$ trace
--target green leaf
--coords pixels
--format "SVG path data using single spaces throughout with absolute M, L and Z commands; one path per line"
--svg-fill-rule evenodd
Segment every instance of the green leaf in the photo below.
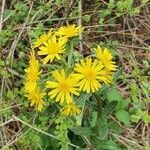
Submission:
M 145 149 L 146 150 L 150 150 L 150 146 L 148 144 Z
M 114 121 L 110 120 L 108 123 L 108 127 L 110 131 L 110 132 L 118 134 L 121 134 L 122 132 L 122 128 Z
M 126 99 L 122 99 L 124 100 L 118 101 L 117 107 L 116 105 L 116 110 L 118 110 L 125 109 L 128 105 L 129 101 Z
M 117 119 L 127 125 L 130 125 L 130 116 L 128 112 L 124 110 L 118 110 L 120 111 L 116 111 L 115 116 L 116 114 Z
M 71 128 L 71 129 L 75 135 L 86 135 L 84 136 L 91 135 L 92 134 L 92 130 L 88 127 L 75 127 Z
M 148 0 L 141 0 L 142 5 L 143 4 L 145 4 L 150 1 Z
M 107 137 L 108 131 L 107 118 L 108 117 L 103 116 L 101 117 L 97 120 L 97 126 L 96 127 L 98 131 L 99 136 L 101 139 L 105 139 Z
M 122 101 L 123 99 L 122 95 L 120 93 L 117 89 L 114 88 L 110 89 L 107 93 L 107 97 L 109 102 L 114 101 Z
M 90 99 L 88 98 L 92 95 L 90 94 L 83 94 L 76 100 L 76 104 L 80 107 L 82 107 L 81 113 L 79 115 L 75 117 L 77 126 L 81 126 L 82 122 L 84 112 L 83 114 L 84 110 L 85 104 L 85 102 Z
M 131 11 L 132 10 L 133 0 L 126 0 L 124 3 L 124 7 L 125 5 L 124 9 L 128 10 L 126 11 Z
M 109 0 L 108 7 L 109 10 L 112 10 L 114 7 L 114 2 L 116 1 L 112 0 Z
M 132 114 L 131 119 L 132 122 L 136 122 L 137 123 L 141 118 L 141 116 L 133 115 Z
M 117 102 L 115 101 L 111 101 L 113 102 L 109 102 L 106 106 L 103 111 L 103 115 L 105 115 L 106 116 L 111 114 L 115 108 L 117 104 Z
M 91 127 L 95 127 L 97 119 L 98 112 L 96 111 L 92 112 Z
M 119 147 L 119 146 L 115 141 L 111 140 L 99 140 L 97 141 L 96 142 L 96 150 L 126 150 L 126 149 Z
M 143 120 L 146 124 L 150 123 L 150 115 L 149 114 L 145 114 L 144 116 L 143 114 Z

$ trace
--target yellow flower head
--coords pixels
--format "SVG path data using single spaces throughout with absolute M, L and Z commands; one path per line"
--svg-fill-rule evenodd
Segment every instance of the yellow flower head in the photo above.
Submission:
M 26 79 L 25 90 L 30 91 L 34 90 L 36 86 L 37 82 L 39 78 L 38 75 L 42 72 L 38 70 L 40 69 L 39 66 L 39 62 L 36 58 L 33 50 L 30 55 L 29 66 L 26 70 L 25 68 L 26 75 Z
M 84 62 L 84 60 L 81 60 L 79 64 L 75 64 L 75 68 L 73 69 L 78 73 L 74 76 L 79 79 L 79 84 L 77 84 L 81 87 L 79 89 L 88 92 L 86 93 L 95 92 L 101 87 L 101 83 L 99 82 L 105 82 L 108 80 L 104 77 L 106 76 L 103 76 L 104 72 L 102 69 L 103 69 L 103 65 L 97 62 L 99 61 L 95 59 L 92 63 L 92 59 L 90 58 L 86 58 Z
M 57 58 L 59 60 L 61 59 L 60 54 L 64 53 L 65 49 L 65 45 L 67 41 L 67 38 L 59 37 L 59 38 L 58 40 L 54 34 L 48 41 L 49 42 L 45 42 L 43 47 L 42 45 L 39 49 L 41 50 L 39 52 L 38 50 L 38 55 L 46 55 L 46 56 L 43 60 L 43 64 L 49 63 L 47 62 L 49 61 L 51 62 L 55 59 L 53 58 Z
M 75 104 L 74 102 L 67 104 L 63 109 L 62 107 L 61 114 L 64 115 L 69 116 L 73 116 L 78 115 L 81 111 Z
M 26 96 L 28 99 L 29 100 L 31 101 L 31 105 L 30 103 L 31 106 L 35 105 L 38 111 L 41 111 L 43 109 L 44 103 L 43 98 L 45 95 L 44 91 L 43 93 L 40 93 L 40 91 L 37 87 L 33 92 L 29 92 Z
M 115 71 L 117 66 L 115 64 L 114 66 L 115 62 L 112 61 L 112 54 L 109 52 L 107 48 L 103 48 L 105 49 L 103 51 L 100 46 L 97 46 L 97 48 L 95 48 L 96 54 L 96 56 L 99 60 L 104 66 L 104 68 L 111 71 Z
M 77 95 L 79 95 L 78 91 L 77 84 L 78 81 L 73 79 L 72 74 L 70 74 L 67 78 L 64 71 L 63 68 L 60 73 L 58 70 L 55 70 L 52 74 L 56 81 L 56 82 L 51 81 L 47 81 L 46 84 L 47 84 L 46 87 L 52 89 L 48 94 L 52 99 L 55 98 L 56 98 L 56 102 L 60 102 L 61 104 L 65 102 L 64 101 L 68 104 L 72 102 L 72 94 L 79 96 Z
M 113 73 L 115 73 L 110 70 L 106 69 L 104 69 L 104 74 L 103 74 L 106 78 L 107 79 L 106 83 L 111 83 L 113 78 Z
M 36 40 L 37 41 L 32 44 L 34 44 L 33 48 L 39 47 L 40 46 L 49 39 L 53 32 L 52 33 L 52 28 L 47 34 L 43 34 Z
M 84 28 L 81 26 L 75 27 L 74 23 L 73 25 L 71 25 L 60 27 L 56 33 L 56 35 L 61 36 L 66 36 L 68 39 L 70 37 L 77 36 L 82 32 Z

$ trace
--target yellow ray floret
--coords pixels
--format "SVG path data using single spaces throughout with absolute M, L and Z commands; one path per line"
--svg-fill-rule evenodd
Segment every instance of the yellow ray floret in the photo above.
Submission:
M 40 69 L 39 66 L 39 62 L 36 58 L 33 50 L 30 55 L 29 66 L 26 70 L 25 68 L 26 75 L 26 79 L 25 88 L 26 91 L 31 91 L 35 89 L 37 84 L 37 82 L 39 79 L 39 73 L 40 75 L 42 71 L 38 70 Z
M 112 54 L 109 52 L 107 48 L 103 48 L 105 49 L 103 51 L 100 46 L 97 46 L 97 48 L 95 48 L 96 56 L 99 61 L 104 65 L 104 69 L 105 67 L 106 69 L 111 71 L 115 71 L 117 67 L 115 64 L 116 63 L 112 61 Z
M 85 29 L 81 26 L 75 27 L 74 23 L 73 25 L 71 25 L 60 27 L 56 33 L 56 35 L 61 36 L 66 36 L 68 39 L 69 37 L 78 36 L 82 31 L 83 33 L 83 29 Z
M 58 70 L 55 70 L 52 74 L 55 79 L 55 83 L 54 81 L 47 81 L 46 84 L 47 84 L 46 87 L 51 89 L 51 90 L 48 94 L 52 99 L 55 98 L 56 102 L 60 102 L 61 104 L 65 102 L 68 104 L 72 102 L 72 96 L 73 94 L 78 96 L 79 95 L 77 85 L 77 80 L 74 80 L 72 76 L 72 74 L 71 74 L 68 76 L 66 76 L 66 75 L 63 69 L 62 69 L 60 73 Z
M 103 65 L 97 62 L 99 61 L 95 59 L 92 63 L 92 59 L 90 58 L 86 58 L 85 60 L 81 60 L 79 64 L 75 64 L 75 68 L 73 69 L 77 72 L 75 76 L 75 77 L 79 79 L 79 84 L 77 84 L 81 87 L 79 89 L 83 91 L 86 91 L 88 93 L 92 92 L 96 92 L 100 87 L 101 89 L 101 82 L 107 82 L 107 78 L 103 75 L 104 73 L 103 69 Z
M 79 114 L 81 111 L 75 104 L 74 102 L 68 104 L 63 108 L 62 108 L 60 112 L 61 112 L 62 115 L 70 116 L 74 116 Z
M 107 81 L 107 83 L 111 83 L 113 78 L 113 73 L 115 72 L 112 72 L 112 71 L 105 68 L 104 71 L 104 75 L 107 79 L 106 83 Z
M 46 93 L 40 93 L 40 91 L 38 86 L 39 74 L 42 72 L 38 70 L 40 69 L 39 67 L 39 63 L 35 56 L 34 51 L 32 51 L 30 56 L 29 65 L 29 66 L 26 70 L 25 68 L 26 73 L 26 77 L 25 88 L 26 95 L 25 95 L 31 103 L 30 105 L 32 106 L 35 105 L 37 109 L 37 110 L 41 111 L 43 107 L 44 104 L 43 97 L 45 94 Z
M 43 97 L 47 94 L 43 92 L 42 94 L 38 88 L 37 88 L 33 91 L 28 93 L 26 96 L 28 99 L 29 100 L 31 101 L 31 105 L 30 103 L 31 106 L 35 105 L 36 109 L 39 111 L 41 111 L 43 108 L 44 104 Z
M 55 58 L 59 60 L 61 59 L 60 54 L 64 53 L 65 49 L 65 45 L 67 41 L 67 38 L 61 37 L 58 38 L 58 40 L 54 34 L 48 41 L 44 43 L 44 46 L 42 46 L 38 49 L 40 49 L 40 51 L 38 51 L 38 55 L 46 55 L 46 56 L 43 60 L 43 64 L 49 63 L 48 62 L 48 61 L 52 62 Z
M 44 42 L 48 42 L 47 41 L 51 36 L 53 34 L 52 29 L 46 34 L 42 34 L 33 44 L 34 44 L 33 47 L 34 48 L 41 46 Z

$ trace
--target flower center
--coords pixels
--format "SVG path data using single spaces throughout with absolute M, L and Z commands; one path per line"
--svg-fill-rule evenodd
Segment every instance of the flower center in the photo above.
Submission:
M 50 43 L 48 46 L 48 52 L 50 55 L 53 54 L 57 54 L 61 49 L 59 45 L 60 44 L 54 43 Z
M 59 89 L 64 92 L 65 92 L 69 91 L 70 87 L 69 85 L 64 82 L 63 82 L 59 84 Z
M 94 72 L 90 70 L 86 70 L 88 71 L 85 71 L 85 78 L 89 81 L 93 80 L 95 75 L 94 76 Z

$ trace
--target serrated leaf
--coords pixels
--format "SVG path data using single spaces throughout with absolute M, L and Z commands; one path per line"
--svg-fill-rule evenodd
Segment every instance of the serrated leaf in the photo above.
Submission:
M 81 97 L 76 100 L 76 104 L 81 107 L 82 107 L 81 113 L 77 116 L 75 117 L 77 126 L 81 126 L 82 122 L 83 115 L 83 111 L 85 106 L 86 99 L 87 101 L 91 95 L 92 94 L 83 94 L 80 96 Z
M 112 10 L 114 7 L 114 2 L 116 1 L 112 0 L 109 0 L 108 7 L 109 10 Z
M 93 112 L 92 113 L 91 126 L 91 127 L 95 127 L 98 115 L 98 112 L 95 111 Z
M 118 150 L 119 147 L 118 146 L 114 141 L 110 140 L 106 141 L 103 141 L 101 144 L 101 148 L 107 150 Z
M 92 134 L 92 130 L 88 127 L 75 127 L 71 128 L 71 131 L 76 135 L 86 135 L 84 136 L 91 135 Z
M 123 99 L 122 95 L 120 93 L 117 89 L 114 88 L 110 89 L 107 93 L 107 97 L 109 102 L 114 101 L 122 101 Z
M 122 133 L 122 129 L 115 121 L 111 121 L 111 119 L 108 123 L 108 127 L 109 129 L 112 133 L 121 134 Z
M 130 116 L 128 112 L 124 110 L 118 110 L 120 111 L 116 111 L 115 116 L 116 114 L 117 119 L 127 125 L 130 125 Z
M 126 108 L 127 107 L 129 102 L 127 101 L 129 100 L 124 99 L 120 101 L 118 101 L 117 107 L 116 105 L 116 110 L 120 110 Z
M 150 115 L 149 114 L 145 114 L 144 116 L 143 114 L 143 120 L 146 124 L 150 123 Z
M 117 104 L 117 102 L 115 101 L 111 101 L 113 102 L 109 102 L 106 106 L 103 111 L 103 115 L 106 116 L 111 114 L 115 108 Z
M 103 116 L 101 117 L 97 120 L 97 127 L 96 125 L 98 132 L 99 136 L 101 139 L 105 139 L 107 137 L 108 131 L 107 119 L 108 118 Z

